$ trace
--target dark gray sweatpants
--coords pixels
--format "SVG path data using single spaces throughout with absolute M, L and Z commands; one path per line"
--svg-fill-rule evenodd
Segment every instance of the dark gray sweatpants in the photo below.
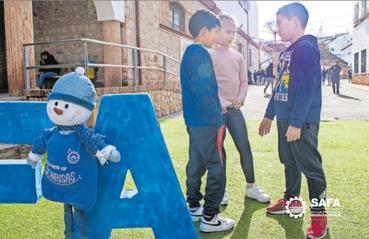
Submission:
M 255 181 L 254 175 L 253 156 L 251 150 L 245 119 L 240 109 L 232 108 L 228 108 L 226 113 L 223 115 L 223 119 L 226 126 L 233 140 L 240 155 L 240 160 L 242 169 L 246 179 L 246 183 L 254 183 Z
M 301 133 L 300 140 L 288 143 L 285 135 L 289 126 L 289 121 L 277 121 L 278 133 L 278 148 L 280 161 L 285 165 L 285 172 L 286 190 L 283 197 L 288 200 L 292 197 L 298 196 L 300 195 L 301 181 L 301 171 L 306 176 L 308 184 L 310 202 L 314 198 L 316 199 L 325 198 L 326 182 L 325 176 L 322 165 L 322 159 L 318 149 L 318 143 L 319 123 L 305 123 L 301 129 Z M 324 208 L 312 208 L 312 211 L 324 212 Z
M 223 146 L 224 136 L 224 127 L 219 128 L 213 127 L 189 128 L 188 126 L 187 130 L 189 137 L 189 161 L 186 168 L 186 173 L 187 177 L 186 181 L 187 191 L 187 201 L 190 207 L 195 207 L 199 206 L 199 201 L 204 197 L 200 191 L 202 178 L 207 171 L 207 178 L 204 199 L 205 202 L 203 206 L 205 215 L 212 216 L 219 213 L 219 208 L 225 191 L 226 179 L 224 164 L 226 160 L 225 153 Z

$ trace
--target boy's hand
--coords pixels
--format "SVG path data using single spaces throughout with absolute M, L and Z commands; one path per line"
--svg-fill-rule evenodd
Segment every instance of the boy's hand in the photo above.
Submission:
M 233 106 L 237 109 L 240 109 L 242 105 L 242 102 L 240 100 L 236 100 L 232 102 Z
M 290 142 L 299 140 L 300 138 L 301 133 L 301 129 L 300 128 L 292 127 L 294 126 L 289 126 L 285 136 L 287 137 L 287 142 Z
M 267 118 L 264 118 L 261 122 L 259 128 L 259 135 L 262 136 L 267 135 L 269 133 L 271 128 L 272 120 Z

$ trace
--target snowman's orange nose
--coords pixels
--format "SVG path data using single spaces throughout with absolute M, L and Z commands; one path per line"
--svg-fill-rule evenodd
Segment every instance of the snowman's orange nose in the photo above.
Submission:
M 60 109 L 56 107 L 54 107 L 54 112 L 58 115 L 59 115 L 63 114 L 63 110 Z

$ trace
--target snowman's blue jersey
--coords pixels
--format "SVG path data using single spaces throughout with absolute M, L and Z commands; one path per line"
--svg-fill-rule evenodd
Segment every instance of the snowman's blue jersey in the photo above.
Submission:
M 70 204 L 77 208 L 88 211 L 92 208 L 96 200 L 97 192 L 97 159 L 93 157 L 88 153 L 75 132 L 67 134 L 62 134 L 57 128 L 54 128 L 43 131 L 34 141 L 32 152 L 38 154 L 44 154 L 47 150 L 47 159 L 44 172 L 42 179 L 42 192 L 44 197 L 52 201 L 60 202 Z

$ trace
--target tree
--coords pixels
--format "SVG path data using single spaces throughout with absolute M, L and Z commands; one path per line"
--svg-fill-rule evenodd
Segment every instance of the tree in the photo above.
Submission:
M 267 21 L 264 25 L 264 27 L 266 27 L 270 33 L 272 33 L 274 37 L 274 42 L 276 42 L 277 29 L 276 25 L 276 21 L 273 19 L 271 19 Z

